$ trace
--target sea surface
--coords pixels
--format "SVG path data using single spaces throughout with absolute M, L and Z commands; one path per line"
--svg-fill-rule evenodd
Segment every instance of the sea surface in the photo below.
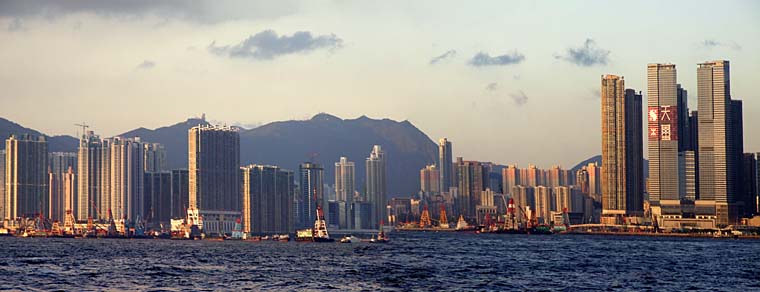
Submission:
M 358 243 L 354 244 L 327 243 L 145 240 L 131 239 L 80 239 L 0 238 L 0 290 L 120 291 L 125 290 L 165 291 L 260 290 L 324 290 L 347 291 L 356 290 L 447 291 L 518 290 L 541 291 L 633 291 L 643 290 L 664 291 L 760 291 L 760 240 L 699 239 L 565 235 L 544 236 L 447 233 L 395 233 L 390 234 L 392 242 L 385 244 Z

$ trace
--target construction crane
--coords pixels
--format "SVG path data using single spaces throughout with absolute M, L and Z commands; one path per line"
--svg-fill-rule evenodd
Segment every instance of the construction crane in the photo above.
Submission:
M 89 125 L 88 125 L 85 122 L 74 124 L 75 126 L 83 128 L 82 129 L 82 135 L 85 135 L 86 133 L 86 129 L 90 127 Z M 78 132 L 77 135 L 77 136 L 81 137 Z

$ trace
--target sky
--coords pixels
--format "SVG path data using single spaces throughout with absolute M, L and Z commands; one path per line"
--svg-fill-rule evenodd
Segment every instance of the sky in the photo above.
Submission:
M 696 63 L 723 58 L 731 62 L 732 98 L 744 100 L 745 152 L 760 152 L 760 93 L 751 86 L 760 82 L 760 1 L 291 1 L 184 1 L 0 0 L 0 116 L 46 133 L 76 135 L 76 123 L 86 122 L 100 135 L 111 136 L 139 127 L 154 128 L 173 124 L 205 113 L 209 120 L 248 127 L 281 120 L 306 119 L 323 111 L 343 118 L 370 117 L 410 121 L 434 140 L 447 136 L 453 143 L 455 157 L 506 164 L 571 167 L 576 163 L 601 152 L 599 81 L 604 74 L 623 75 L 627 87 L 645 92 L 647 63 L 674 63 L 678 68 L 678 80 L 690 93 L 689 107 L 696 109 Z

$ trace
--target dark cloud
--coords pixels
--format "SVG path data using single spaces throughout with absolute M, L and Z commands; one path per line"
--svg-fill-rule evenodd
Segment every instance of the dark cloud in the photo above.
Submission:
M 525 60 L 525 56 L 515 51 L 510 54 L 506 54 L 498 56 L 490 56 L 488 53 L 480 52 L 475 55 L 470 59 L 468 63 L 473 66 L 477 67 L 488 66 L 502 66 L 506 65 L 519 64 Z
M 555 56 L 556 59 L 561 59 L 579 66 L 588 67 L 596 65 L 604 65 L 608 64 L 610 51 L 599 48 L 593 39 L 586 39 L 583 46 L 575 48 L 568 48 L 565 54 Z
M 217 46 L 214 41 L 208 46 L 208 50 L 214 54 L 238 58 L 249 58 L 259 60 L 271 60 L 277 57 L 284 55 L 300 53 L 307 53 L 319 49 L 335 50 L 342 47 L 344 41 L 334 34 L 314 36 L 309 31 L 300 31 L 295 33 L 291 36 L 284 35 L 280 36 L 273 30 L 265 30 L 249 37 L 236 45 Z
M 705 39 L 700 45 L 705 48 L 710 49 L 720 47 L 725 47 L 733 49 L 738 51 L 742 49 L 742 47 L 737 43 L 732 41 L 728 42 L 722 42 L 712 39 Z
M 457 52 L 454 50 L 449 50 L 442 54 L 431 59 L 429 62 L 430 65 L 434 65 L 444 61 L 452 58 L 456 56 Z
M 261 0 L 194 0 L 190 1 L 182 0 L 131 0 L 127 1 L 119 0 L 38 0 L 31 1 L 23 0 L 1 0 L 0 5 L 0 17 L 41 17 L 52 18 L 79 13 L 89 13 L 107 17 L 115 17 L 138 18 L 145 16 L 153 16 L 170 19 L 180 19 L 191 22 L 202 23 L 215 23 L 232 20 L 237 20 L 271 18 L 292 14 L 297 8 L 294 0 L 269 1 Z
M 517 106 L 521 106 L 525 105 L 528 101 L 529 98 L 528 97 L 522 90 L 518 91 L 518 92 L 510 94 L 510 98 L 512 98 L 512 99 Z
M 498 87 L 498 83 L 494 82 L 491 82 L 493 83 L 489 83 L 486 87 L 486 90 L 491 91 L 495 91 Z
M 146 60 L 137 66 L 138 69 L 151 69 L 155 67 L 156 65 L 156 63 L 152 61 L 148 60 Z

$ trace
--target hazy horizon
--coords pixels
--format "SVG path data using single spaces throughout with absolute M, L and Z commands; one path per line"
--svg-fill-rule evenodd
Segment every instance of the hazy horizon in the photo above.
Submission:
M 503 1 L 466 3 L 439 1 L 365 3 L 345 1 L 216 1 L 176 2 L 0 1 L 0 53 L 1 117 L 50 135 L 76 135 L 76 123 L 87 122 L 99 135 L 112 136 L 140 127 L 151 129 L 168 126 L 205 113 L 208 121 L 246 127 L 291 119 L 306 120 L 322 111 L 349 120 L 365 115 L 376 119 L 408 120 L 433 140 L 446 136 L 453 142 L 454 155 L 470 160 L 547 167 L 558 163 L 567 168 L 601 152 L 599 88 L 602 74 L 624 75 L 627 86 L 646 93 L 646 64 L 659 62 L 677 64 L 679 82 L 689 92 L 689 108 L 696 109 L 696 63 L 718 59 L 731 60 L 731 97 L 744 101 L 745 152 L 760 152 L 756 125 L 760 125 L 760 104 L 752 85 L 760 81 L 760 37 L 760 3 L 751 1 L 638 1 L 633 5 L 601 1 L 577 3 L 563 2 Z

